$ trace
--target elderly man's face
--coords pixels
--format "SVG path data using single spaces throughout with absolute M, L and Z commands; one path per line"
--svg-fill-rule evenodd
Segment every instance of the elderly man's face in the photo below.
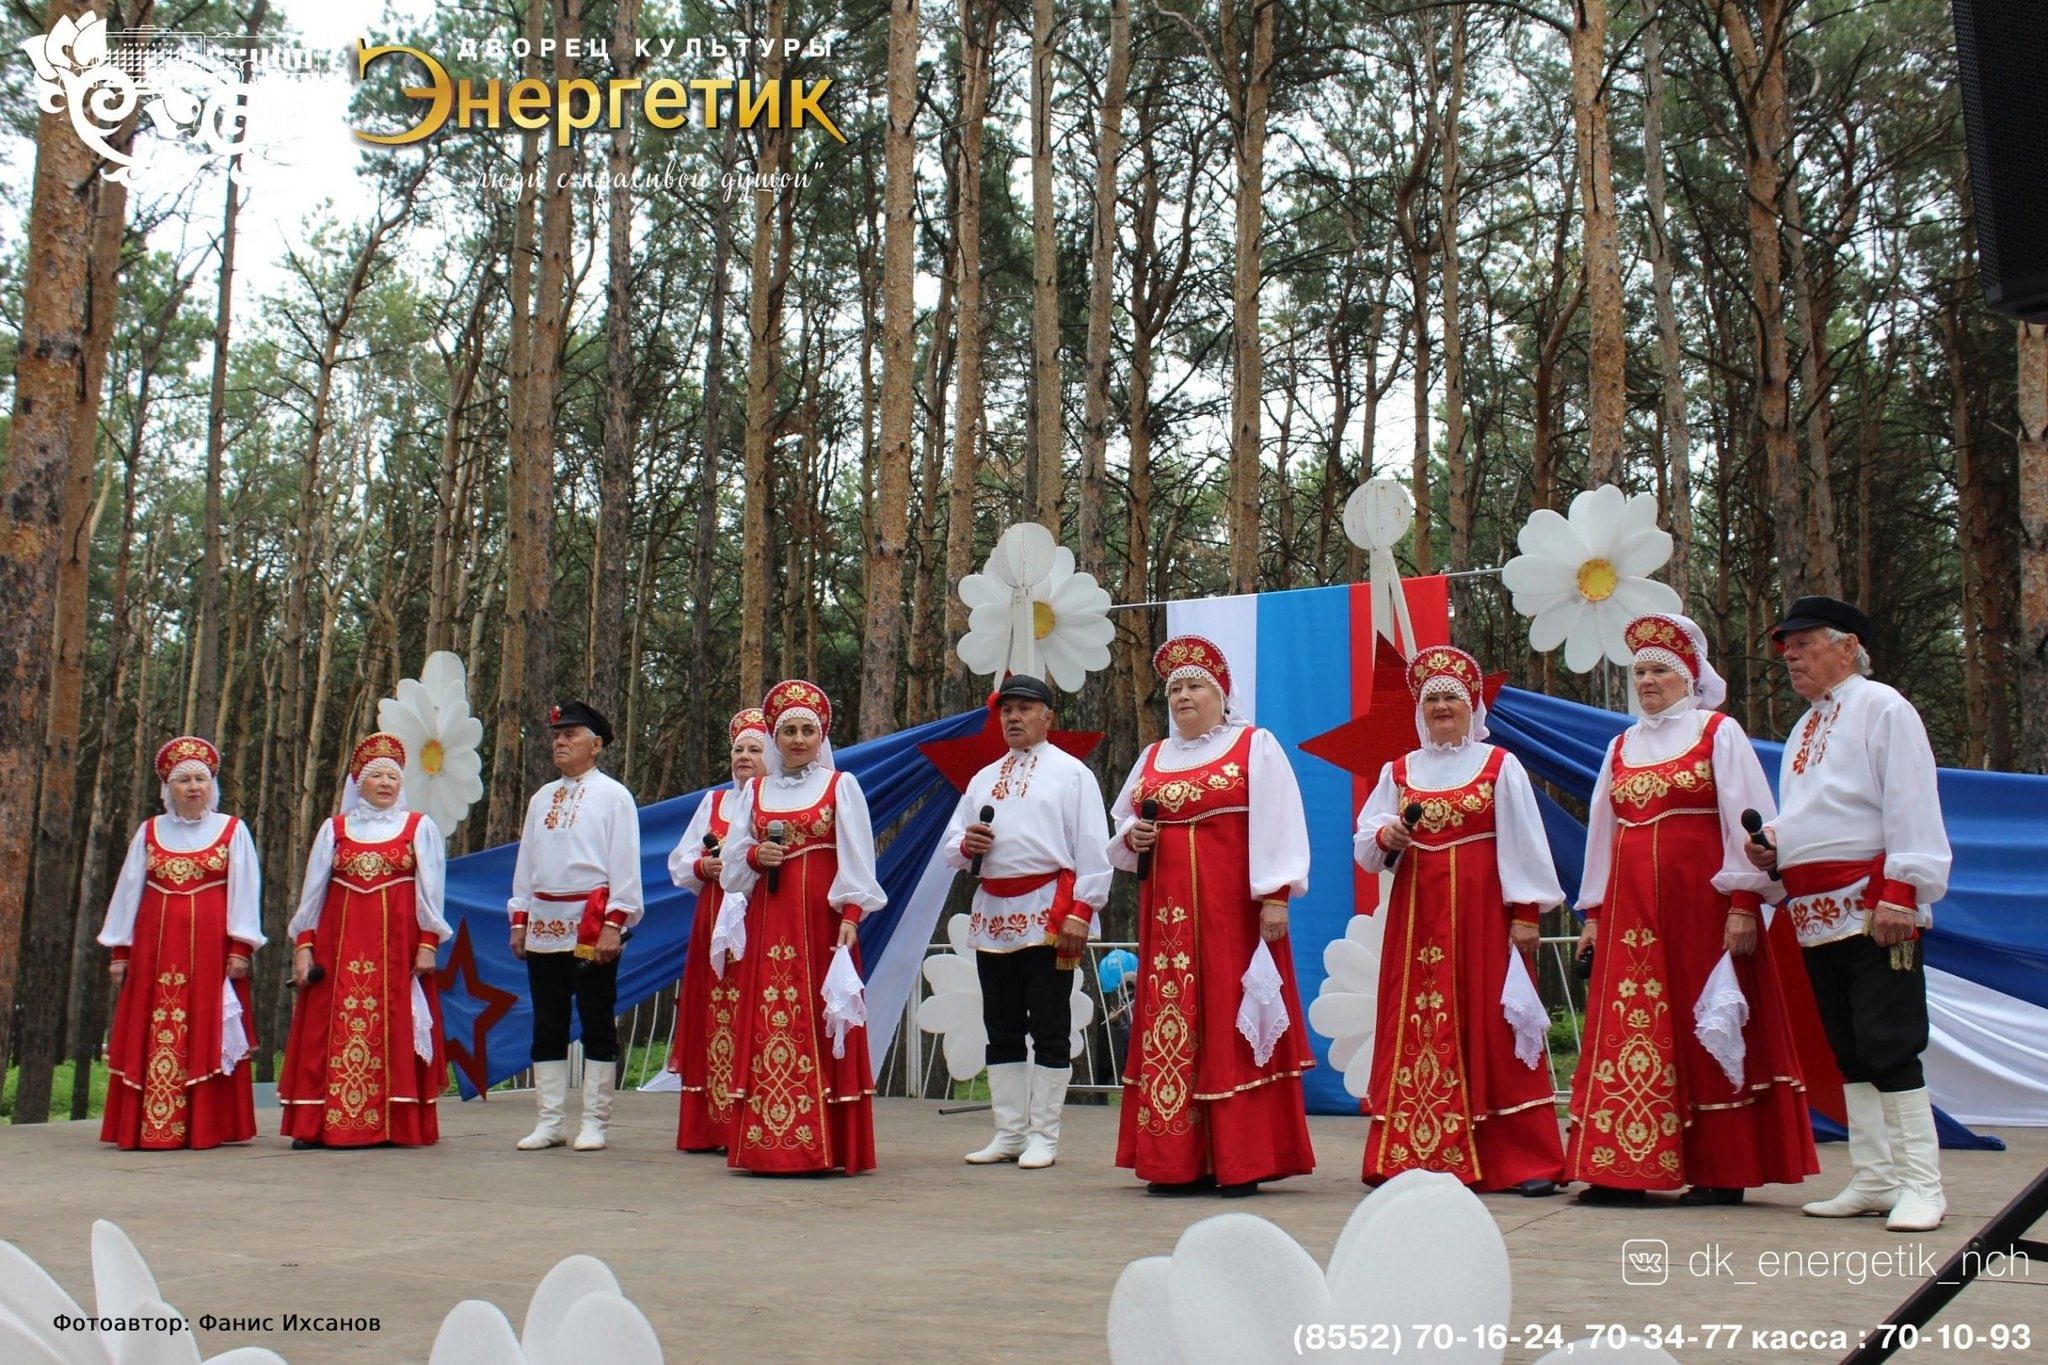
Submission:
M 1794 691 L 1808 701 L 1814 700 L 1856 671 L 1856 653 L 1859 646 L 1856 637 L 1847 635 L 1838 640 L 1830 640 L 1827 627 L 1813 627 L 1787 633 L 1778 643 Z
M 552 753 L 557 770 L 564 776 L 572 777 L 582 775 L 595 765 L 597 757 L 603 746 L 602 741 L 592 730 L 583 726 L 564 726 L 553 730 Z
M 1012 697 L 1003 699 L 999 704 L 998 713 L 1006 743 L 1013 749 L 1028 749 L 1045 740 L 1054 717 L 1053 711 L 1042 702 L 1030 698 Z

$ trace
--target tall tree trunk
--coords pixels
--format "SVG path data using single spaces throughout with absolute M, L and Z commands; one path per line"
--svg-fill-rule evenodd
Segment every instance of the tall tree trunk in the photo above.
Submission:
M 1452 10 L 1448 87 L 1439 113 L 1435 60 L 1431 54 L 1429 118 L 1435 123 L 1441 150 L 1441 188 L 1439 199 L 1440 288 L 1442 293 L 1445 427 L 1444 448 L 1447 513 L 1449 521 L 1449 568 L 1471 568 L 1471 541 L 1477 509 L 1472 468 L 1464 449 L 1467 424 L 1465 371 L 1458 250 L 1459 200 L 1459 128 L 1465 83 L 1467 26 L 1466 10 Z
M 1772 522 L 1772 540 L 1782 595 L 1788 599 L 1807 590 L 1811 583 L 1800 462 L 1791 423 L 1780 226 L 1784 152 L 1788 123 L 1784 44 L 1785 0 L 1753 0 L 1755 32 L 1737 0 L 1720 0 L 1721 28 L 1730 49 L 1745 161 L 1752 321 L 1755 334 L 1754 402 L 1763 440 Z
M 1256 592 L 1259 586 L 1259 541 L 1260 407 L 1262 396 L 1262 340 L 1260 336 L 1259 292 L 1262 280 L 1263 176 L 1278 0 L 1250 0 L 1249 43 L 1239 31 L 1238 0 L 1223 0 L 1219 21 L 1223 72 L 1235 143 L 1235 208 L 1233 270 L 1231 430 L 1228 533 L 1230 542 L 1229 579 L 1231 593 Z
M 95 199 L 100 185 L 99 167 L 63 112 L 40 114 L 26 257 L 35 265 L 25 278 L 6 469 L 0 472 L 0 506 L 7 508 L 8 534 L 0 545 L 0 680 L 0 788 L 18 796 L 0 803 L 0 865 L 15 872 L 0 879 L 0 1066 L 8 1057 L 28 889 L 26 875 L 36 823 L 37 777 L 44 764 L 58 570 L 68 529 L 76 523 L 75 484 L 68 474 L 82 442 L 89 447 L 96 426 L 102 358 L 93 354 L 97 306 L 111 307 L 113 299 L 97 297 L 93 267 Z M 106 5 L 51 0 L 47 21 L 106 13 Z
M 80 407 L 66 479 L 64 537 L 57 572 L 43 766 L 37 793 L 37 856 L 28 866 L 31 902 L 24 946 L 21 992 L 43 1006 L 24 1015 L 14 1123 L 35 1123 L 47 1120 L 53 1071 L 63 1051 L 78 877 L 74 819 L 87 626 L 87 595 L 95 508 L 92 488 L 98 445 L 97 411 L 116 308 L 116 280 L 125 226 L 127 194 L 125 185 L 95 176 L 88 183 L 92 233 L 87 303 L 85 391 L 75 399 Z
M 1130 0 L 1112 0 L 1110 12 L 1110 59 L 1099 116 L 1089 289 L 1089 316 L 1085 360 L 1083 435 L 1077 517 L 1078 567 L 1100 580 L 1106 575 L 1106 548 L 1103 542 L 1102 515 L 1105 488 L 1110 376 L 1109 371 L 1115 255 L 1118 233 L 1117 190 L 1122 118 L 1130 68 Z
M 232 157 L 225 185 L 207 429 L 206 476 L 200 569 L 194 705 L 184 719 L 184 731 L 214 740 L 219 702 L 219 640 L 221 625 L 219 591 L 222 561 L 221 532 L 221 486 L 224 462 L 226 389 L 230 338 L 234 264 L 241 189 L 233 173 L 241 167 L 241 156 Z M 256 0 L 245 19 L 246 45 L 240 71 L 241 84 L 248 87 L 254 75 L 254 57 L 260 31 L 267 17 L 268 0 Z
M 714 550 L 719 538 L 718 466 L 724 431 L 724 370 L 725 326 L 733 236 L 732 197 L 721 194 L 714 208 L 707 333 L 702 379 L 703 415 L 691 619 L 692 676 L 701 695 L 712 687 L 710 624 Z M 722 729 L 701 723 L 694 727 L 687 745 L 697 758 L 689 769 L 692 783 L 710 781 L 714 774 Z M 738 162 L 738 119 L 725 121 L 720 162 L 722 174 L 729 174 Z M 759 705 L 761 692 L 747 689 L 745 677 L 741 678 L 740 705 Z
M 539 133 L 529 131 L 521 137 L 520 190 L 514 212 L 508 281 L 511 315 L 507 354 L 507 444 L 503 564 L 505 604 L 498 663 L 499 681 L 490 773 L 487 844 L 510 843 L 522 824 L 524 807 L 526 708 L 530 699 L 526 665 L 537 559 L 532 543 L 528 407 L 530 398 L 536 309 L 533 286 L 538 228 Z M 523 36 L 530 48 L 525 77 L 538 80 L 543 70 L 538 52 L 549 0 L 527 0 Z
M 606 403 L 600 483 L 599 528 L 590 571 L 598 584 L 589 663 L 593 704 L 616 724 L 624 722 L 624 680 L 621 674 L 621 649 L 627 638 L 626 595 L 634 542 L 631 532 L 631 464 L 635 419 L 632 402 L 634 382 L 634 340 L 632 299 L 633 121 L 622 119 L 610 131 L 608 154 L 609 191 L 607 248 Z M 633 49 L 638 27 L 639 0 L 617 0 L 609 48 L 619 80 L 637 79 Z
M 953 455 L 947 503 L 946 573 L 947 705 L 966 704 L 970 694 L 970 673 L 956 651 L 967 627 L 967 606 L 957 593 L 960 581 L 974 570 L 975 529 L 974 496 L 985 435 L 983 361 L 986 327 L 981 272 L 983 141 L 990 94 L 995 7 L 991 0 L 958 0 L 961 35 L 960 121 L 956 200 L 958 219 L 955 231 L 956 311 L 956 357 Z M 1084 495 L 1081 515 L 1090 515 Z
M 886 734 L 893 726 L 902 649 L 902 573 L 907 527 L 911 456 L 915 307 L 912 289 L 915 246 L 913 158 L 917 92 L 918 0 L 891 0 L 888 47 L 887 120 L 885 139 L 883 302 L 880 444 L 876 505 L 866 550 L 867 603 L 863 636 L 859 736 L 864 739 Z
M 1430 259 L 1433 249 L 1417 202 L 1426 186 L 1428 168 L 1435 149 L 1433 121 L 1425 119 L 1415 138 L 1414 148 L 1404 175 L 1396 187 L 1394 199 L 1396 229 L 1407 259 L 1411 298 L 1410 323 L 1414 349 L 1410 378 L 1414 430 L 1411 457 L 1411 491 L 1416 510 L 1410 542 L 1415 572 L 1422 576 L 1431 573 L 1433 512 L 1431 492 L 1428 384 L 1430 368 L 1429 293 Z M 1436 59 L 1433 15 L 1426 7 L 1418 15 L 1418 49 L 1421 59 L 1433 67 Z
M 772 553 L 768 507 L 773 491 L 774 446 L 780 434 L 775 420 L 782 299 L 774 258 L 776 215 L 781 189 L 777 187 L 787 149 L 787 132 L 764 124 L 758 128 L 757 171 L 762 178 L 753 198 L 749 309 L 749 372 L 743 452 L 742 598 L 739 666 L 742 696 L 763 697 L 767 686 L 767 627 L 773 596 L 768 578 Z M 768 0 L 765 12 L 767 46 L 761 70 L 763 80 L 780 80 L 783 67 L 784 0 Z
M 1645 177 L 1649 224 L 1648 242 L 1658 336 L 1664 465 L 1669 482 L 1665 513 L 1674 540 L 1668 573 L 1670 584 L 1683 602 L 1688 598 L 1693 524 L 1691 500 L 1690 439 L 1681 346 L 1673 289 L 1673 253 L 1667 225 L 1667 192 L 1663 127 L 1665 84 L 1661 14 L 1662 0 L 1642 0 L 1642 44 L 1645 87 L 1643 121 Z
M 1574 124 L 1590 334 L 1589 345 L 1588 486 L 1621 482 L 1626 413 L 1625 345 L 1621 271 L 1605 76 L 1608 0 L 1574 0 L 1570 46 Z
M 1832 596 L 1841 595 L 1842 583 L 1831 480 L 1832 408 L 1830 395 L 1835 376 L 1828 359 L 1828 332 L 1832 317 L 1832 291 L 1826 283 L 1832 275 L 1833 233 L 1812 233 L 1805 220 L 1796 169 L 1785 176 L 1783 191 L 1786 219 L 1787 271 L 1791 284 L 1793 316 L 1801 336 L 1800 385 L 1806 410 L 1808 519 L 1805 531 L 1808 542 L 1811 579 L 1817 591 Z M 1843 210 L 1846 220 L 1837 224 L 1845 240 L 1854 223 L 1856 201 L 1851 195 Z M 1810 235 L 1814 244 L 1811 254 L 1807 245 Z
M 2021 324 L 2017 328 L 2017 455 L 2022 533 L 2020 591 L 2019 713 L 2024 730 L 2017 764 L 2025 771 L 2048 775 L 2048 326 Z
M 1055 6 L 1052 0 L 1033 0 L 1032 92 L 1033 282 L 1031 331 L 1033 360 L 1031 412 L 1036 440 L 1032 453 L 1032 519 L 1049 527 L 1057 540 L 1062 530 L 1061 506 L 1064 483 L 1064 459 L 1060 364 L 1060 316 L 1051 128 L 1053 92 L 1052 63 Z

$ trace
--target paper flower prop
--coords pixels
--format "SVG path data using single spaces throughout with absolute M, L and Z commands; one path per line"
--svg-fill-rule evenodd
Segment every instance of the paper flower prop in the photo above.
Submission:
M 1184 1231 L 1170 1257 L 1143 1258 L 1128 1265 L 1114 1288 L 1108 1315 L 1108 1346 L 1112 1364 L 1273 1365 L 1310 1355 L 1367 1353 L 1380 1358 L 1491 1365 L 1503 1359 L 1513 1293 L 1505 1241 L 1483 1203 L 1449 1174 L 1408 1171 L 1391 1179 L 1361 1201 L 1339 1236 L 1326 1272 L 1294 1239 L 1263 1218 L 1235 1212 L 1205 1219 Z M 1607 1346 L 1590 1355 L 1576 1343 L 1544 1357 L 1537 1365 L 1582 1358 L 1671 1363 L 1672 1357 L 1656 1348 Z
M 163 1302 L 161 1291 L 144 1258 L 117 1224 L 97 1219 L 92 1227 L 91 1242 L 96 1314 L 88 1315 L 41 1267 L 11 1243 L 0 1241 L 0 1359 L 15 1361 L 61 1361 L 79 1365 L 195 1365 L 202 1359 L 189 1324 L 176 1330 L 90 1331 L 58 1327 L 91 1316 L 120 1320 L 188 1322 L 183 1315 Z M 284 1365 L 284 1358 L 267 1349 L 243 1347 L 207 1358 L 206 1365 Z
M 1517 536 L 1522 553 L 1505 564 L 1501 579 L 1512 592 L 1515 611 L 1530 618 L 1530 648 L 1544 654 L 1564 645 L 1566 666 L 1576 673 L 1590 672 L 1603 657 L 1625 668 L 1632 660 L 1623 635 L 1628 622 L 1644 614 L 1682 611 L 1682 601 L 1673 589 L 1647 577 L 1670 559 L 1673 538 L 1656 525 L 1657 503 L 1652 493 L 1627 497 L 1614 485 L 1603 485 L 1574 497 L 1567 518 L 1549 509 L 1536 510 Z
M 969 630 L 958 644 L 959 657 L 976 673 L 999 678 L 1006 672 L 1047 678 L 1064 691 L 1077 690 L 1090 672 L 1108 667 L 1115 629 L 1106 616 L 1112 600 L 1091 574 L 1077 572 L 1072 552 L 1055 544 L 1051 532 L 1037 523 L 1022 523 L 1005 531 L 983 572 L 963 577 L 957 590 L 969 610 Z
M 1307 1014 L 1311 1028 L 1331 1040 L 1329 1063 L 1341 1070 L 1346 1092 L 1362 1099 L 1368 1092 L 1376 1017 L 1381 945 L 1385 917 L 1353 915 L 1343 937 L 1332 940 L 1324 949 L 1325 979 Z
M 465 1300 L 447 1314 L 434 1342 L 428 1365 L 566 1365 L 601 1360 L 616 1365 L 661 1365 L 664 1356 L 652 1326 L 636 1306 L 624 1296 L 606 1263 L 586 1255 L 574 1255 L 558 1263 L 539 1283 L 529 1303 L 522 1333 L 515 1335 L 505 1314 L 489 1301 Z
M 956 913 L 946 924 L 951 952 L 927 956 L 921 969 L 933 994 L 920 1003 L 916 1016 L 921 1030 L 942 1035 L 942 1049 L 951 1078 L 957 1081 L 972 1080 L 986 1065 L 987 1037 L 982 1014 L 982 996 L 974 949 L 969 938 L 969 915 Z M 1082 1056 L 1085 1032 L 1094 1019 L 1095 1006 L 1083 983 L 1083 973 L 1076 971 L 1071 999 L 1071 1056 Z
M 400 680 L 396 697 L 379 701 L 378 727 L 400 738 L 406 750 L 403 789 L 408 806 L 431 817 L 444 836 L 451 835 L 484 792 L 478 747 L 483 737 L 483 723 L 471 715 L 466 696 L 466 674 L 460 657 L 442 650 L 429 656 L 419 679 Z

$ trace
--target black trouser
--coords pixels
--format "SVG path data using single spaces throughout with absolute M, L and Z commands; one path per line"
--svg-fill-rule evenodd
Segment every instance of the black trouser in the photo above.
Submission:
M 1922 946 L 1917 940 L 1912 944 L 1913 964 L 1910 970 L 1895 970 L 1890 963 L 1891 950 L 1864 933 L 1802 950 L 1822 1024 L 1844 1081 L 1871 1084 L 1882 1093 L 1918 1090 L 1925 1085 L 1920 1056 L 1930 1040 Z
M 607 964 L 577 958 L 572 952 L 528 952 L 526 962 L 533 1013 L 532 1061 L 564 1061 L 568 1051 L 571 1000 L 582 1028 L 582 1040 L 586 1061 L 616 1062 L 619 1056 L 615 1011 L 618 958 Z
M 1056 947 L 1045 945 L 998 953 L 978 950 L 976 957 L 982 991 L 984 1023 L 988 1039 L 986 1058 L 990 1065 L 1024 1062 L 1027 1058 L 1026 1037 L 1031 1041 L 1030 1055 L 1038 1066 L 1056 1069 L 1069 1066 L 1071 1025 L 1070 1004 L 1074 969 L 1060 970 L 1056 964 Z

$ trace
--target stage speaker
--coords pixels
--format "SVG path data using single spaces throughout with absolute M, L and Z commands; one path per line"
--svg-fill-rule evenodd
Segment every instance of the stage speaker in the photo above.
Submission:
M 2048 322 L 2048 155 L 2044 155 L 2043 134 L 2048 131 L 2048 5 L 2036 0 L 1952 0 L 1982 281 L 1987 301 L 1994 310 L 2032 322 Z

